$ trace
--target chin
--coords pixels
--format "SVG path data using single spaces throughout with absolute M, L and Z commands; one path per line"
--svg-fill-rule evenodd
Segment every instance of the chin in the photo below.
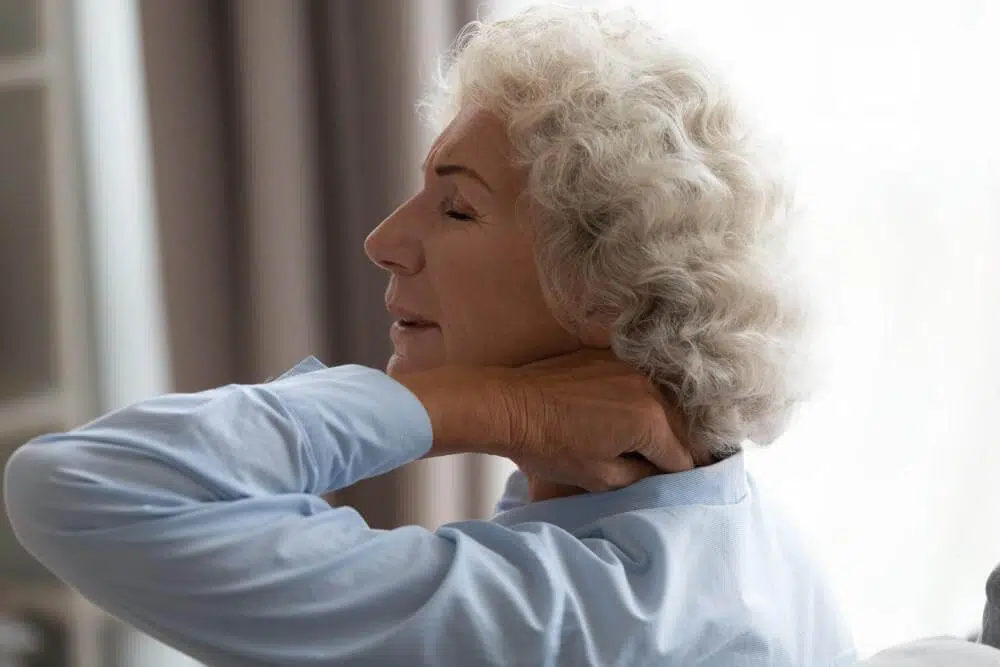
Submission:
M 390 377 L 394 377 L 405 374 L 430 370 L 443 365 L 443 363 L 436 363 L 429 360 L 412 357 L 405 357 L 394 353 L 390 358 L 386 366 L 386 372 Z
M 406 372 L 404 364 L 394 353 L 387 362 L 385 371 L 389 376 L 394 377 Z

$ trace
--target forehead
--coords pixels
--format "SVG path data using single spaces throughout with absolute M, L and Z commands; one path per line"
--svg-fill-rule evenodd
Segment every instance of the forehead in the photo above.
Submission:
M 428 155 L 430 165 L 456 163 L 473 168 L 501 188 L 516 187 L 519 182 L 519 175 L 511 166 L 511 146 L 504 123 L 496 116 L 479 108 L 471 107 L 460 111 L 435 141 Z

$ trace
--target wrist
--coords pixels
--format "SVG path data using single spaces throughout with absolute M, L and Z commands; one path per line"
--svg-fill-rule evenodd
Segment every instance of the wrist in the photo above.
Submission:
M 511 439 L 510 392 L 500 370 L 483 368 L 443 367 L 435 369 L 407 374 L 394 378 L 415 395 L 429 415 L 433 434 L 432 447 L 425 457 L 431 457 L 462 453 L 483 453 L 505 456 Z

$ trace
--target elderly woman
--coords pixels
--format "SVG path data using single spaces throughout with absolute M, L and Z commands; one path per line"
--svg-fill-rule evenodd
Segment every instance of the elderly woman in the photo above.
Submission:
M 468 29 L 427 109 L 447 123 L 424 162 L 425 186 L 372 232 L 365 250 L 390 275 L 386 305 L 395 317 L 387 374 L 356 366 L 329 368 L 310 358 L 274 382 L 150 399 L 67 433 L 40 437 L 15 453 L 6 472 L 7 506 L 17 535 L 40 561 L 98 605 L 209 665 L 523 665 L 834 666 L 853 661 L 852 644 L 821 574 L 785 521 L 745 472 L 742 443 L 775 439 L 799 396 L 792 367 L 802 320 L 781 268 L 781 231 L 787 207 L 784 185 L 770 172 L 722 85 L 698 63 L 633 16 L 547 8 Z M 487 452 L 510 457 L 519 465 L 492 520 L 460 522 L 432 531 L 413 526 L 373 531 L 351 507 L 330 508 L 319 496 L 419 458 L 457 452 Z

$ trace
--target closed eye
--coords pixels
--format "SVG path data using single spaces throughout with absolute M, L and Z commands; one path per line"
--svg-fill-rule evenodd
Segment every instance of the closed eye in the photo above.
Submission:
M 463 213 L 459 211 L 455 210 L 446 210 L 445 213 L 448 217 L 460 221 L 471 221 L 476 220 L 474 216 L 469 214 Z
M 442 214 L 454 220 L 463 222 L 476 221 L 478 217 L 475 212 L 469 209 L 458 201 L 457 197 L 452 196 L 443 200 L 440 205 Z

